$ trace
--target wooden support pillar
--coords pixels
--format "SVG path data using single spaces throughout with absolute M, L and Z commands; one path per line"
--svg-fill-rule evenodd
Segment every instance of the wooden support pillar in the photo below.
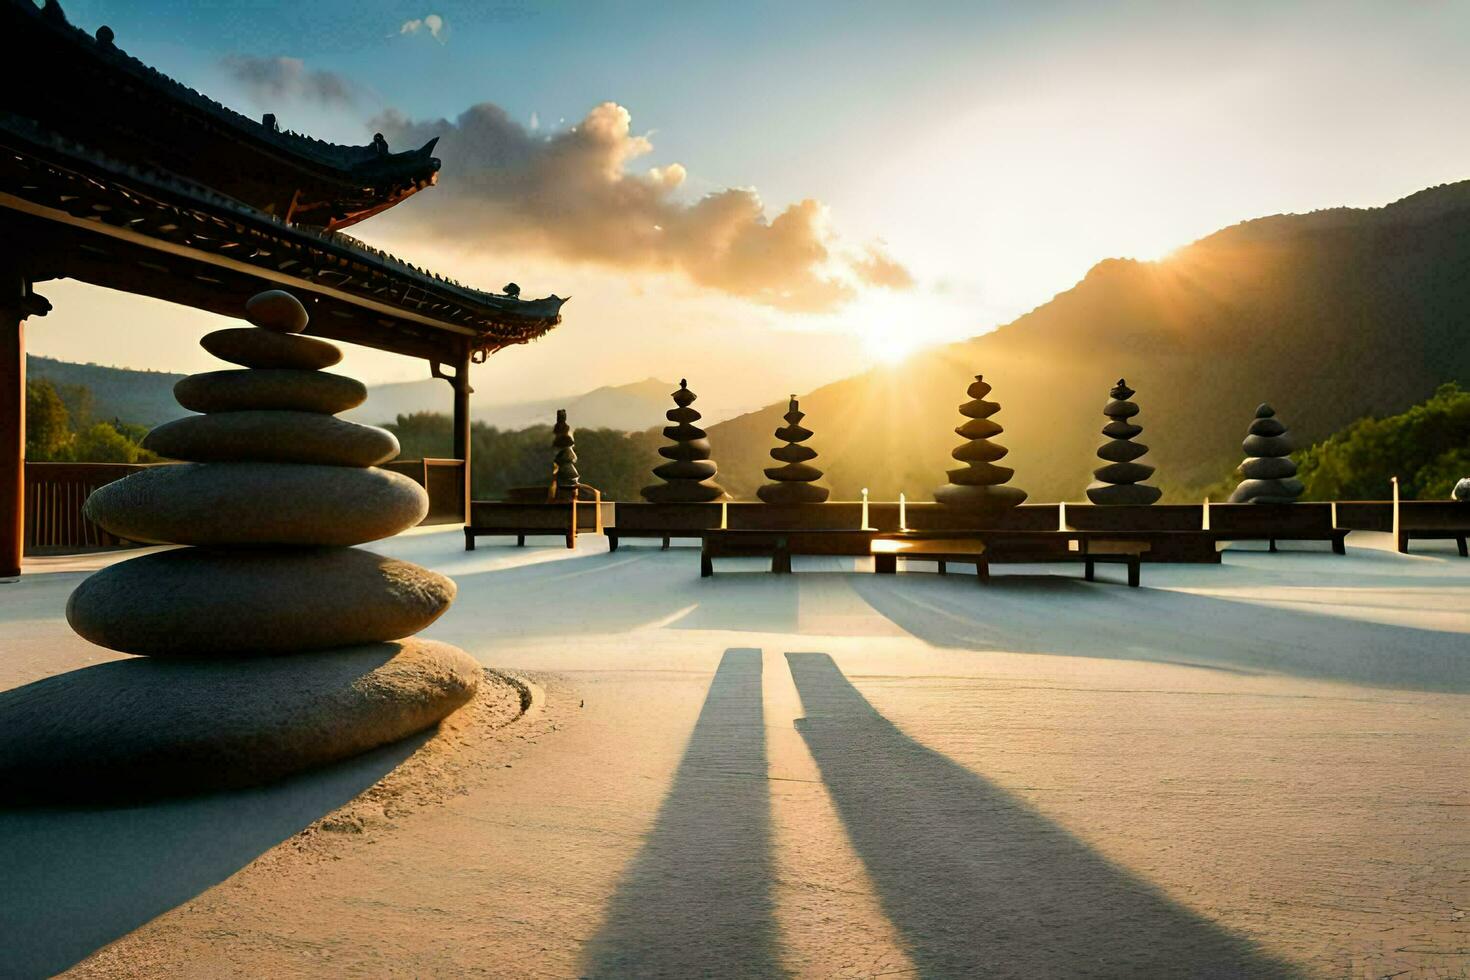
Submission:
M 13 271 L 0 271 L 3 282 L 0 295 L 0 579 L 11 579 L 20 575 L 24 541 L 24 480 L 26 387 L 24 330 L 27 316 L 44 315 L 50 308 L 48 302 L 31 291 L 31 283 L 22 275 Z
M 456 361 L 453 376 L 443 372 L 443 364 L 436 362 L 431 365 L 432 376 L 448 381 L 453 390 L 452 454 L 463 463 L 463 520 L 468 525 L 471 514 L 471 426 L 469 402 L 473 389 L 469 382 L 469 370 L 472 352 L 467 346 Z

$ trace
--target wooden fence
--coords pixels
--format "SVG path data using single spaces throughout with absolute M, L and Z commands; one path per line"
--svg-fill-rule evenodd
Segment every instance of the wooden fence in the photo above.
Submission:
M 84 502 L 92 490 L 144 468 L 146 464 L 29 462 L 25 466 L 24 552 L 30 555 L 122 546 L 126 543 L 86 519 L 81 512 Z

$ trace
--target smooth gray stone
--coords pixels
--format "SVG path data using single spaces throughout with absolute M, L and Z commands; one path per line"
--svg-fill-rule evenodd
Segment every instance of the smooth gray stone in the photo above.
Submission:
M 763 472 L 768 479 L 778 482 L 810 482 L 820 479 L 823 475 L 821 470 L 801 462 L 791 462 L 779 467 L 766 468 Z
M 707 443 L 707 432 L 701 428 L 685 423 L 680 423 L 676 425 L 667 426 L 661 431 L 665 438 L 677 443 L 704 441 Z
M 1462 502 L 1470 502 L 1470 477 L 1466 477 L 1456 482 L 1451 492 L 1451 499 Z
M 977 515 L 998 514 L 1020 505 L 1027 498 L 1027 492 L 1018 488 L 1007 486 L 986 486 L 949 484 L 935 489 L 934 496 L 936 501 L 952 509 Z
M 972 462 L 965 467 L 948 470 L 947 474 L 951 483 L 970 486 L 993 486 L 1005 483 L 1015 474 L 1011 467 L 998 466 L 987 462 Z
M 220 657 L 277 654 L 400 639 L 424 629 L 450 606 L 457 588 L 450 578 L 410 563 L 351 548 L 219 550 L 183 548 L 146 555 L 109 566 L 86 578 L 72 593 L 66 608 L 67 621 L 80 636 L 102 647 L 132 654 L 169 657 Z
M 775 447 L 769 453 L 772 458 L 784 463 L 800 463 L 808 461 L 817 457 L 817 452 L 809 447 L 797 444 L 792 444 Z
M 956 428 L 955 432 L 966 440 L 983 440 L 999 434 L 1003 431 L 1003 427 L 989 419 L 977 418 L 967 421 Z
M 774 435 L 783 442 L 792 443 L 804 442 L 813 435 L 813 431 L 796 424 L 792 424 L 776 429 Z
M 290 410 L 334 414 L 359 406 L 366 398 L 366 388 L 360 381 L 343 376 L 324 372 L 281 369 L 237 369 L 202 373 L 183 378 L 174 387 L 175 398 L 187 410 L 205 413 L 253 410 Z
M 135 801 L 256 785 L 365 752 L 427 729 L 470 700 L 480 683 L 483 668 L 466 653 L 448 644 L 416 639 L 276 657 L 196 661 L 133 657 L 64 673 L 0 693 L 0 782 L 10 803 L 93 803 Z
M 245 308 L 247 320 L 258 327 L 284 333 L 301 333 L 309 322 L 308 314 L 301 302 L 289 293 L 281 290 L 269 290 L 256 295 L 247 301 Z
M 711 454 L 711 448 L 707 439 L 698 438 L 683 442 L 677 442 L 673 444 L 660 447 L 658 451 L 661 456 L 673 460 L 701 460 L 708 459 Z
M 702 417 L 698 411 L 686 406 L 679 406 L 666 412 L 666 417 L 669 421 L 678 423 L 682 426 L 688 426 L 692 428 L 692 423 L 699 421 Z
M 655 476 L 665 480 L 692 480 L 696 482 L 710 479 L 716 475 L 717 465 L 709 460 L 675 460 L 656 467 L 652 471 Z
M 963 404 L 959 408 L 959 413 L 969 418 L 979 419 L 988 418 L 1001 410 L 1001 404 L 989 401 L 976 399 Z
M 645 500 L 655 503 L 694 503 L 715 501 L 724 496 L 724 490 L 714 483 L 679 480 L 642 488 L 640 494 Z
M 1161 496 L 1162 492 L 1159 488 L 1136 483 L 1113 484 L 1103 483 L 1095 483 L 1087 488 L 1086 493 L 1091 503 L 1099 505 L 1149 505 L 1157 501 Z
M 1098 481 L 1111 484 L 1135 484 L 1147 479 L 1154 473 L 1154 466 L 1133 462 L 1116 462 L 1094 469 L 1094 476 Z
M 1270 480 L 1294 477 L 1297 472 L 1296 464 L 1288 457 L 1255 457 L 1244 460 L 1240 467 L 1242 478 L 1249 479 Z
M 424 489 L 408 477 L 386 470 L 283 463 L 232 462 L 228 463 L 183 463 L 151 467 L 94 490 L 83 507 L 87 518 L 117 536 L 137 542 L 222 546 L 237 545 L 348 546 L 390 536 L 417 524 L 427 513 L 429 499 Z
M 247 367 L 269 369 L 273 368 L 315 370 L 332 366 L 341 360 L 342 351 L 334 345 L 319 339 L 251 327 L 222 329 L 206 334 L 200 341 L 201 347 L 218 358 Z
M 1101 445 L 1095 454 L 1100 458 L 1112 462 L 1130 462 L 1148 453 L 1148 446 L 1140 443 L 1119 439 L 1115 439 Z
M 1101 434 L 1111 439 L 1129 440 L 1138 435 L 1143 431 L 1141 426 L 1123 421 L 1113 421 L 1106 424 L 1101 430 Z
M 1292 478 L 1267 480 L 1251 479 L 1241 481 L 1229 499 L 1231 503 L 1291 503 L 1304 492 L 1304 485 L 1300 480 Z
M 1243 440 L 1242 447 L 1246 457 L 1261 457 L 1286 456 L 1296 449 L 1293 439 L 1287 435 L 1276 436 L 1272 437 L 1253 435 L 1249 435 Z
M 823 503 L 828 499 L 830 492 L 828 488 L 802 482 L 788 482 L 763 485 L 757 489 L 757 495 L 764 503 L 773 504 Z
M 1283 435 L 1286 431 L 1286 427 L 1276 418 L 1258 418 L 1252 422 L 1248 429 L 1248 434 L 1268 437 Z
M 964 462 L 991 462 L 1001 459 L 1009 452 L 1009 448 L 984 440 L 977 440 L 963 443 L 952 451 L 951 455 L 954 459 Z
M 1132 401 L 1115 399 L 1107 403 L 1103 410 L 1103 414 L 1111 419 L 1120 420 L 1130 418 L 1138 414 L 1140 410 L 1139 406 Z
M 267 461 L 363 467 L 372 466 L 398 456 L 400 447 L 397 438 L 387 430 L 313 412 L 267 411 L 241 411 L 188 416 L 155 427 L 144 439 L 141 445 L 165 458 L 198 462 L 239 461 Z

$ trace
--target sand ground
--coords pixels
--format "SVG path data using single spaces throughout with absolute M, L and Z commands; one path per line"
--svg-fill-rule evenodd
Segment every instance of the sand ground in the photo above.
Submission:
M 460 599 L 426 635 L 458 644 L 526 686 L 531 706 L 521 717 L 469 716 L 443 735 L 263 790 L 122 810 L 0 811 L 0 974 L 155 975 L 576 975 L 1467 976 L 1470 955 L 1470 563 L 1445 549 L 1398 557 L 1380 536 L 1354 534 L 1348 555 L 1230 551 L 1223 566 L 1145 567 L 1142 590 L 1012 569 L 983 590 L 968 575 L 854 575 L 851 561 L 807 560 L 790 579 L 760 574 L 754 561 L 701 581 L 693 549 L 509 548 L 486 541 L 469 554 L 451 530 L 410 532 L 377 547 L 455 576 Z M 60 617 L 68 591 L 105 557 L 35 562 L 20 584 L 0 586 L 0 690 L 112 657 L 71 634 Z

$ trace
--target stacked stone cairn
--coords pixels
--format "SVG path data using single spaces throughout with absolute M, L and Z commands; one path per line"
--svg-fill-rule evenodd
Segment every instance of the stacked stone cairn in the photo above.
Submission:
M 1230 503 L 1292 503 L 1304 492 L 1304 484 L 1296 477 L 1297 468 L 1290 456 L 1297 446 L 1284 425 L 1276 418 L 1274 409 L 1264 402 L 1258 408 L 1242 445 L 1246 458 L 1238 467 L 1243 479 L 1230 496 Z
M 691 407 L 697 396 L 687 388 L 687 379 L 681 379 L 679 389 L 671 394 L 676 406 L 665 413 L 670 424 L 663 429 L 663 435 L 673 444 L 659 448 L 659 454 L 669 461 L 654 468 L 653 474 L 664 482 L 641 489 L 640 493 L 645 500 L 655 503 L 700 503 L 716 501 L 726 496 L 725 490 L 714 481 L 718 466 L 711 460 L 711 448 L 705 430 L 694 424 L 701 419 L 701 414 Z
M 578 493 L 580 482 L 580 475 L 576 466 L 575 437 L 572 429 L 567 420 L 567 411 L 559 408 L 553 428 L 553 437 L 552 444 L 555 451 L 553 461 L 554 479 L 557 499 L 570 499 Z
M 950 454 L 965 466 L 948 471 L 950 483 L 935 490 L 935 500 L 949 508 L 974 516 L 995 516 L 1016 507 L 1027 498 L 1025 490 L 1005 485 L 1013 475 L 1013 469 L 994 464 L 1008 453 L 1008 449 L 989 440 L 1004 429 L 990 418 L 1002 409 L 998 403 L 984 400 L 993 388 L 979 374 L 966 390 L 971 400 L 959 406 L 959 412 L 968 420 L 954 430 L 966 440 Z
M 1136 461 L 1149 451 L 1146 445 L 1132 440 L 1143 431 L 1141 426 L 1131 421 L 1139 412 L 1139 406 L 1130 400 L 1135 393 L 1122 378 L 1110 391 L 1110 398 L 1102 412 L 1110 421 L 1102 428 L 1102 434 L 1108 439 L 1095 454 L 1107 464 L 1094 470 L 1095 481 L 1087 489 L 1087 496 L 1092 503 L 1100 505 L 1147 505 L 1155 503 L 1161 496 L 1161 489 L 1143 484 L 1155 471 L 1153 466 Z
M 427 511 L 427 494 L 414 481 L 374 466 L 398 454 L 393 434 L 333 417 L 363 402 L 367 391 L 357 380 L 321 371 L 341 359 L 335 345 L 300 335 L 309 321 L 304 307 L 287 292 L 269 291 L 249 300 L 245 314 L 254 327 L 221 329 L 202 338 L 202 347 L 243 368 L 193 375 L 178 382 L 174 395 L 185 408 L 201 413 L 156 427 L 143 444 L 163 456 L 188 462 L 152 467 L 97 489 L 85 504 L 85 516 L 115 535 L 138 542 L 187 545 L 119 562 L 85 579 L 70 596 L 66 616 L 78 634 L 102 647 L 140 656 L 65 675 L 72 682 L 49 688 L 49 715 L 35 718 L 33 737 L 0 748 L 0 776 L 24 783 L 55 778 L 99 796 L 152 796 L 255 784 L 382 746 L 427 729 L 471 699 L 483 673 L 476 661 L 455 647 L 411 637 L 445 612 L 456 594 L 453 581 L 428 569 L 352 547 L 415 526 Z M 99 691 L 92 704 L 74 705 L 66 696 Z
M 812 437 L 813 432 L 799 424 L 805 416 L 800 410 L 796 396 L 791 395 L 788 410 L 783 417 L 787 424 L 775 430 L 775 436 L 785 444 L 770 450 L 771 457 L 785 465 L 764 469 L 764 475 L 773 482 L 759 487 L 756 494 L 764 503 L 785 505 L 822 503 L 828 499 L 829 489 L 814 485 L 823 475 L 821 470 L 808 463 L 818 455 L 814 450 L 801 444 Z

